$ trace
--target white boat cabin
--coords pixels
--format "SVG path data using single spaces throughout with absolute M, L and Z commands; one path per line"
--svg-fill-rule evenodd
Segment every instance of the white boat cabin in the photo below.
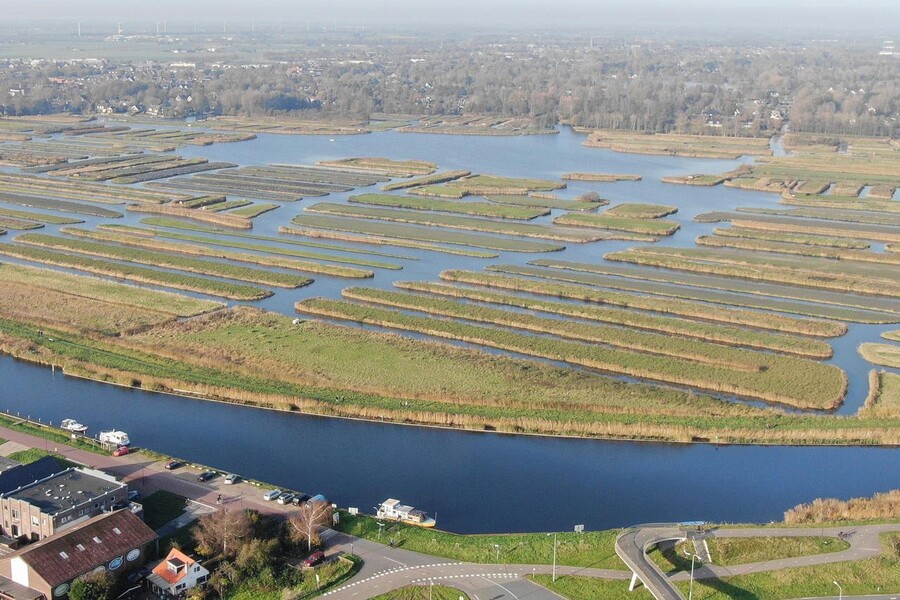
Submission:
M 376 517 L 381 518 L 416 523 L 424 522 L 428 518 L 425 513 L 411 506 L 401 504 L 399 500 L 395 499 L 387 499 L 378 507 Z

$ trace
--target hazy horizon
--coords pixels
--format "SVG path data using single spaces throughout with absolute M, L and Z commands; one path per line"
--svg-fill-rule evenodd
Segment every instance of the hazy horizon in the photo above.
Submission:
M 318 26 L 354 26 L 386 30 L 425 26 L 437 29 L 464 26 L 479 30 L 507 30 L 516 28 L 619 29 L 634 31 L 657 29 L 720 32 L 724 30 L 765 34 L 772 31 L 803 31 L 810 35 L 850 33 L 889 34 L 900 18 L 900 4 L 883 0 L 862 0 L 851 7 L 840 1 L 820 2 L 809 0 L 715 2 L 711 0 L 638 0 L 625 4 L 608 0 L 508 0 L 439 2 L 431 0 L 372 3 L 359 0 L 337 0 L 299 5 L 285 0 L 258 0 L 252 3 L 232 1 L 198 0 L 189 1 L 159 0 L 151 4 L 125 4 L 111 0 L 86 0 L 75 2 L 56 0 L 34 0 L 24 3 L 1 0 L 0 4 L 8 26 L 15 20 L 90 21 L 105 20 L 135 23 L 165 21 L 177 23 L 233 21 L 238 30 L 252 21 L 275 28 L 275 23 L 314 23 Z

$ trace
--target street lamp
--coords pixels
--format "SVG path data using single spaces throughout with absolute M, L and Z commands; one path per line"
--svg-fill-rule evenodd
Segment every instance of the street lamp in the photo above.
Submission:
M 557 551 L 557 532 L 552 533 L 554 539 L 553 544 L 553 556 L 552 577 L 552 582 L 556 582 L 556 573 Z M 548 533 L 547 536 L 552 535 Z
M 496 552 L 495 561 L 495 562 L 499 563 L 499 557 L 500 545 L 498 544 L 494 544 L 495 554 Z
M 834 582 L 833 580 L 834 585 L 836 585 L 839 589 L 839 600 L 842 600 L 843 594 L 842 586 L 835 580 Z
M 694 575 L 694 567 L 696 556 L 696 554 L 686 552 L 686 555 L 690 556 L 691 558 L 690 584 L 689 585 L 689 600 L 692 600 L 692 594 Z

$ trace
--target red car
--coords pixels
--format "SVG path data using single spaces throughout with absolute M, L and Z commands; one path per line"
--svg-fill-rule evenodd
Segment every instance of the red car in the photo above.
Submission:
M 319 564 L 324 560 L 325 556 L 324 552 L 320 551 L 313 552 L 304 562 L 304 565 L 308 567 L 312 567 Z
M 130 453 L 130 448 L 127 446 L 120 446 L 113 452 L 113 456 L 118 457 L 126 455 Z

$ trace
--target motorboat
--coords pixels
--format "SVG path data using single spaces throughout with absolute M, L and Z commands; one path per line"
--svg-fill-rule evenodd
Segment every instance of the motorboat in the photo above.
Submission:
M 73 419 L 62 419 L 60 426 L 63 429 L 73 433 L 84 434 L 89 428 Z

